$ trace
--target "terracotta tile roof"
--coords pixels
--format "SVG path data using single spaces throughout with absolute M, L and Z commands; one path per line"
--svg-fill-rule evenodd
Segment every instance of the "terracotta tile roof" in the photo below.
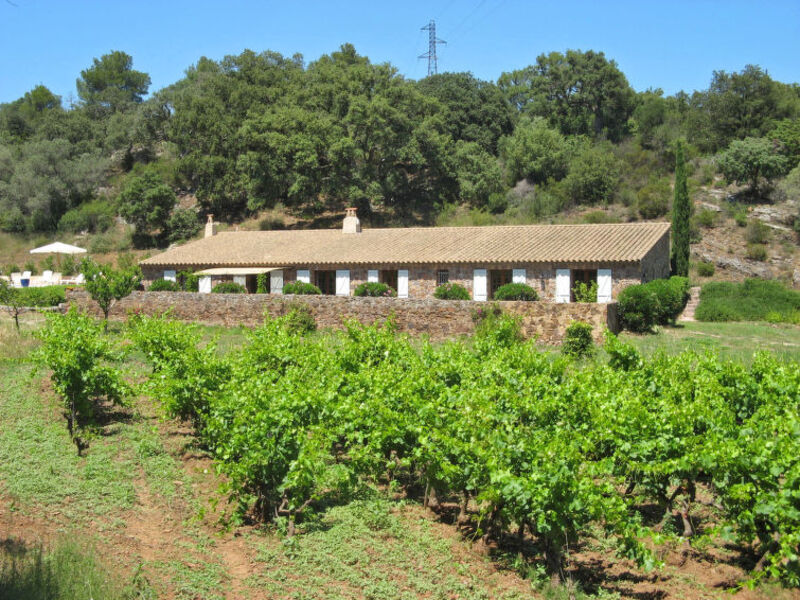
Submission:
M 669 230 L 669 223 L 653 223 L 455 227 L 365 229 L 360 233 L 346 234 L 339 230 L 301 230 L 225 232 L 176 247 L 142 261 L 141 265 L 210 266 L 216 265 L 241 266 L 372 265 L 385 264 L 405 265 L 422 264 L 479 263 L 639 262 Z

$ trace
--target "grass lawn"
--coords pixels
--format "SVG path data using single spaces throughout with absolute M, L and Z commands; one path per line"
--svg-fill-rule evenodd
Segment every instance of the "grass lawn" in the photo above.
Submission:
M 718 354 L 722 357 L 742 362 L 749 365 L 757 351 L 766 350 L 783 359 L 800 360 L 800 326 L 783 324 L 773 324 L 758 322 L 688 322 L 680 323 L 675 327 L 664 327 L 656 334 L 639 335 L 626 332 L 621 334 L 621 338 L 632 343 L 643 352 L 648 355 L 661 350 L 672 354 L 687 350 L 702 352 L 710 351 Z

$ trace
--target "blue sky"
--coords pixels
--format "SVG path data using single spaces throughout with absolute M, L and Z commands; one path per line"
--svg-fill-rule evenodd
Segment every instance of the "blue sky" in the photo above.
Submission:
M 439 37 L 448 42 L 440 48 L 440 71 L 471 71 L 480 78 L 494 80 L 503 72 L 531 64 L 540 53 L 570 48 L 602 51 L 617 62 L 637 91 L 659 86 L 668 93 L 707 88 L 713 70 L 736 71 L 748 63 L 761 65 L 777 80 L 800 83 L 800 0 L 595 0 L 526 1 L 522 0 L 438 0 L 394 2 L 364 1 L 290 1 L 121 0 L 0 0 L 0 103 L 14 100 L 41 82 L 67 101 L 75 95 L 75 78 L 96 58 L 111 50 L 124 50 L 134 57 L 134 67 L 151 74 L 151 92 L 180 79 L 185 69 L 203 55 L 215 59 L 250 48 L 255 51 L 271 49 L 288 56 L 300 52 L 309 62 L 347 42 L 376 62 L 392 62 L 404 76 L 417 79 L 426 75 L 426 64 L 416 57 L 427 50 L 427 33 L 419 29 L 435 18 Z

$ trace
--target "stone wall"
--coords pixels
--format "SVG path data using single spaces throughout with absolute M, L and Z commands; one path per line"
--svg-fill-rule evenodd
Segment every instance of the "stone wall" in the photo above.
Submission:
M 110 318 L 123 321 L 130 312 L 154 315 L 170 310 L 173 317 L 180 320 L 214 325 L 237 326 L 255 326 L 262 322 L 265 312 L 275 316 L 287 313 L 294 306 L 301 304 L 310 308 L 320 328 L 341 328 L 345 320 L 355 319 L 363 323 L 383 322 L 393 313 L 399 330 L 413 334 L 427 334 L 433 339 L 443 339 L 472 333 L 475 329 L 471 314 L 475 308 L 484 307 L 492 303 L 465 301 L 442 301 L 434 299 L 411 299 L 321 296 L 293 296 L 249 294 L 203 294 L 184 292 L 135 292 L 116 304 L 111 310 Z M 499 306 L 506 312 L 521 316 L 523 333 L 529 338 L 537 336 L 545 343 L 554 344 L 562 341 L 566 327 L 575 319 L 593 324 L 595 340 L 601 341 L 604 327 L 618 332 L 617 304 L 559 304 L 543 302 L 499 302 Z M 83 290 L 67 290 L 68 302 L 97 316 L 102 316 L 98 307 Z

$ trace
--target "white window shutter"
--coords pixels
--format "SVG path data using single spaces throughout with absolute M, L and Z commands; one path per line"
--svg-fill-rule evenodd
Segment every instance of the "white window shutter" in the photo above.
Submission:
M 612 273 L 611 269 L 598 269 L 597 276 L 597 284 L 598 288 L 597 295 L 597 303 L 608 303 L 612 301 Z
M 246 276 L 234 276 L 233 278 L 233 282 L 240 285 L 244 287 L 246 287 Z
M 399 298 L 409 298 L 409 274 L 408 270 L 398 270 L 398 286 L 397 293 Z
M 200 276 L 198 283 L 198 289 L 199 293 L 211 293 L 211 276 Z
M 488 296 L 487 291 L 487 269 L 475 269 L 473 275 L 473 299 L 477 301 L 486 301 Z
M 283 285 L 283 270 L 276 270 L 269 273 L 270 281 L 270 294 L 282 294 Z
M 571 295 L 571 284 L 570 269 L 556 269 L 556 303 L 569 303 Z
M 379 271 L 377 270 L 370 269 L 369 271 L 368 269 L 368 274 L 367 281 L 370 282 L 375 282 L 375 283 L 379 282 Z
M 350 296 L 350 270 L 336 270 L 336 296 Z
M 526 269 L 512 269 L 512 282 L 520 284 L 527 284 Z
M 163 275 L 163 279 L 169 281 L 176 282 L 176 271 L 174 270 L 165 270 Z
M 297 282 L 310 283 L 310 270 L 305 269 L 303 270 L 297 270 Z

